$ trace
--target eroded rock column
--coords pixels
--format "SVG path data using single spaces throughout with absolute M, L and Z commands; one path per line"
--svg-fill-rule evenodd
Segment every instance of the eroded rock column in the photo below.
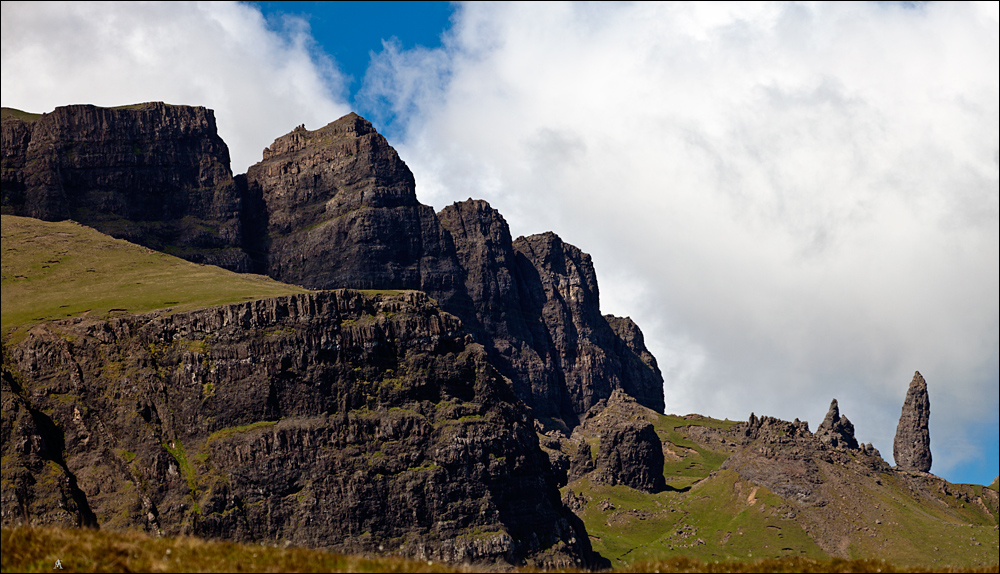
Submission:
M 896 432 L 893 448 L 893 454 L 896 465 L 899 469 L 929 472 L 932 464 L 928 422 L 929 422 L 930 406 L 926 383 L 920 372 L 916 372 L 909 386 Z

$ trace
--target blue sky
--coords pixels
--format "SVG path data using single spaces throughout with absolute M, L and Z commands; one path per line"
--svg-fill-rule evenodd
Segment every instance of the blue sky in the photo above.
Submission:
M 454 6 L 449 2 L 392 1 L 350 2 L 283 1 L 279 2 L 255 2 L 274 28 L 281 29 L 280 20 L 286 16 L 299 17 L 308 22 L 319 51 L 335 60 L 338 66 L 354 79 L 348 85 L 351 100 L 360 86 L 373 54 L 382 51 L 382 42 L 395 38 L 405 50 L 419 46 L 434 48 L 440 47 L 442 34 L 449 28 Z
M 354 109 L 374 122 L 415 174 L 418 199 L 438 209 L 467 197 L 484 198 L 505 215 L 515 235 L 552 231 L 592 255 L 600 279 L 602 311 L 635 318 L 664 373 L 667 411 L 744 419 L 752 412 L 819 424 L 834 397 L 863 442 L 871 442 L 891 461 L 892 439 L 907 385 L 916 369 L 929 381 L 934 472 L 956 482 L 989 483 L 1000 468 L 1000 352 L 1000 29 L 997 3 L 388 3 L 2 3 L 2 105 L 41 113 L 71 102 L 116 105 L 155 100 L 212 107 L 238 174 L 260 159 L 261 149 L 300 123 L 314 130 Z

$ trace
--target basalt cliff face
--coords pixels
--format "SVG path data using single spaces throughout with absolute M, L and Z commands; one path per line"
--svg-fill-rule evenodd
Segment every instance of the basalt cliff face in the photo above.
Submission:
M 240 271 L 250 271 L 250 261 L 242 247 L 241 196 L 230 170 L 228 148 L 218 135 L 213 111 L 202 107 L 176 106 L 156 102 L 116 108 L 81 105 L 65 106 L 37 117 L 4 113 L 2 124 L 2 212 L 53 221 L 73 219 L 111 235 L 197 261 Z
M 35 327 L 3 360 L 3 522 L 90 525 L 261 542 L 276 541 L 348 552 L 397 553 L 434 560 L 529 561 L 541 565 L 594 565 L 583 524 L 561 504 L 554 474 L 539 447 L 532 419 L 457 320 L 418 292 L 368 296 L 355 291 L 325 291 L 170 315 L 158 313 L 107 320 L 75 319 Z
M 151 103 L 119 108 L 67 106 L 37 117 L 8 111 L 3 118 L 3 212 L 52 220 L 71 218 L 109 234 L 202 263 L 265 274 L 279 280 L 315 289 L 412 289 L 425 291 L 447 311 L 459 317 L 514 386 L 516 395 L 541 416 L 554 418 L 570 427 L 592 406 L 619 387 L 652 409 L 663 410 L 662 377 L 636 326 L 628 319 L 601 316 L 596 275 L 589 256 L 550 233 L 512 240 L 505 220 L 485 202 L 471 200 L 454 204 L 438 214 L 416 199 L 414 175 L 370 122 L 353 113 L 312 132 L 300 126 L 265 149 L 262 161 L 234 178 L 229 169 L 228 149 L 218 136 L 211 109 Z
M 590 256 L 550 232 L 512 240 L 507 223 L 499 213 L 483 201 L 467 200 L 447 207 L 438 214 L 443 226 L 451 232 L 464 274 L 464 284 L 472 309 L 455 305 L 452 309 L 493 352 L 498 367 L 515 382 L 515 392 L 541 416 L 560 418 L 574 426 L 579 417 L 618 388 L 625 391 L 645 405 L 661 412 L 664 408 L 662 379 L 654 358 L 644 346 L 641 332 L 631 319 L 600 315 L 598 282 Z
M 516 395 L 540 416 L 555 418 L 570 426 L 595 403 L 620 387 L 651 408 L 663 411 L 662 378 L 652 356 L 643 346 L 641 333 L 630 320 L 601 316 L 596 275 L 590 257 L 551 232 L 512 240 L 506 220 L 486 202 L 473 200 L 455 203 L 437 214 L 417 201 L 413 175 L 384 138 L 364 118 L 351 114 L 313 132 L 300 126 L 265 149 L 263 161 L 251 167 L 246 176 L 245 212 L 258 215 L 246 218 L 247 237 L 258 238 L 247 250 L 254 255 L 258 270 L 280 280 L 313 288 L 418 289 L 430 294 L 445 310 L 460 318 L 503 375 L 511 379 Z M 623 330 L 620 336 L 612 324 Z
M 453 297 L 461 273 L 450 237 L 439 223 L 432 208 L 416 201 L 414 176 L 384 138 L 364 118 L 352 113 L 318 130 L 309 131 L 301 127 L 278 139 L 264 151 L 263 161 L 251 167 L 246 176 L 249 219 L 248 238 L 252 238 L 251 252 L 259 255 L 258 268 L 276 279 L 312 288 L 419 289 L 433 294 L 444 304 Z

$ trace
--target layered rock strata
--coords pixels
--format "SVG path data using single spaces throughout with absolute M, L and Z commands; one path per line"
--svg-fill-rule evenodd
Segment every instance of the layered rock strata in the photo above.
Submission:
M 421 292 L 368 296 L 352 291 L 312 293 L 170 315 L 127 316 L 110 320 L 76 319 L 36 326 L 3 360 L 3 524 L 96 524 L 110 528 L 140 528 L 163 534 L 185 533 L 243 541 L 288 543 L 347 552 L 392 553 L 437 560 L 521 563 L 525 559 L 542 566 L 595 566 L 582 524 L 561 504 L 554 475 L 538 444 L 532 420 L 455 317 L 441 311 Z
M 3 212 L 47 220 L 73 219 L 108 234 L 203 263 L 213 264 L 240 271 L 250 270 L 250 261 L 242 247 L 241 196 L 231 172 L 228 148 L 218 135 L 213 111 L 202 107 L 176 106 L 155 102 L 115 108 L 80 105 L 65 106 L 38 117 L 6 110 L 3 119 Z
M 486 202 L 471 200 L 448 206 L 438 214 L 417 201 L 413 175 L 384 138 L 364 118 L 352 113 L 314 132 L 301 127 L 278 139 L 265 151 L 263 161 L 251 167 L 246 177 L 247 212 L 262 215 L 247 218 L 248 236 L 260 241 L 247 249 L 260 256 L 257 269 L 277 279 L 313 288 L 420 289 L 431 295 L 446 310 L 460 317 L 474 337 L 487 348 L 492 362 L 512 381 L 516 395 L 534 409 L 537 416 L 557 418 L 571 426 L 582 413 L 620 387 L 652 408 L 663 410 L 662 379 L 653 357 L 645 348 L 640 330 L 630 320 L 601 316 L 596 276 L 589 256 L 550 233 L 512 240 L 505 219 Z
M 932 457 L 930 447 L 929 425 L 930 405 L 926 381 L 919 372 L 915 372 L 907 391 L 893 444 L 893 456 L 898 469 L 929 472 L 932 464 Z

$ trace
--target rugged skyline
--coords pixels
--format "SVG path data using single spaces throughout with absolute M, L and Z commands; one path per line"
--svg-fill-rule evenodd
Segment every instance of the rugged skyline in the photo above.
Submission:
M 857 438 L 888 454 L 908 380 L 915 369 L 926 375 L 936 411 L 930 421 L 936 473 L 955 481 L 990 482 L 997 473 L 998 401 L 998 28 L 996 4 L 848 4 L 733 6 L 720 9 L 686 5 L 586 6 L 459 5 L 439 45 L 422 48 L 388 42 L 351 95 L 337 60 L 324 55 L 315 40 L 335 31 L 334 19 L 270 18 L 251 5 L 224 5 L 56 6 L 3 3 L 3 105 L 40 113 L 71 102 L 113 105 L 155 100 L 202 105 L 219 110 L 219 133 L 232 148 L 236 174 L 260 159 L 260 150 L 300 122 L 315 130 L 354 108 L 384 130 L 416 177 L 418 199 L 438 209 L 471 196 L 484 199 L 507 216 L 513 236 L 551 230 L 591 254 L 602 279 L 602 310 L 639 321 L 664 374 L 667 411 L 746 419 L 747 411 L 820 423 L 832 395 L 856 423 Z

